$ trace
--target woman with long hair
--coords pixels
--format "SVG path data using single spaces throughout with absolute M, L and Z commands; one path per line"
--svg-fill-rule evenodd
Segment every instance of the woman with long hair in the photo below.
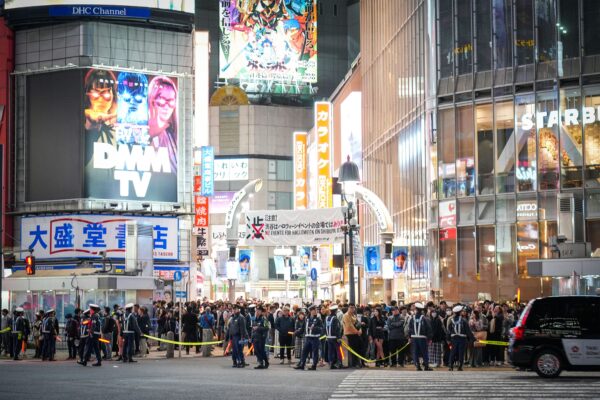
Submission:
M 376 352 L 376 367 L 379 367 L 385 364 L 383 360 L 384 358 L 383 344 L 385 336 L 385 319 L 382 317 L 380 308 L 375 308 L 373 312 L 373 316 L 370 320 L 369 329 L 370 336 L 368 341 L 373 341 L 375 346 Z
M 148 112 L 148 117 L 150 144 L 157 150 L 162 147 L 167 148 L 171 167 L 171 173 L 177 173 L 177 136 L 178 132 L 177 99 L 178 93 L 176 84 L 171 78 L 164 76 L 158 76 L 153 78 L 149 85 Z

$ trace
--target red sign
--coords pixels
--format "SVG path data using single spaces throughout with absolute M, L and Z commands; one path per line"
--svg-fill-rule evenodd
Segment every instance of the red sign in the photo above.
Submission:
M 196 175 L 195 177 L 194 175 L 193 192 L 195 193 L 199 193 L 201 192 L 202 184 L 202 180 L 200 175 Z
M 456 228 L 449 228 L 445 229 L 440 229 L 439 234 L 439 239 L 440 241 L 451 240 L 456 239 L 457 235 L 457 231 Z
M 208 227 L 209 223 L 209 201 L 208 197 L 202 196 L 195 196 L 194 199 L 194 211 L 195 209 L 194 226 L 197 227 Z

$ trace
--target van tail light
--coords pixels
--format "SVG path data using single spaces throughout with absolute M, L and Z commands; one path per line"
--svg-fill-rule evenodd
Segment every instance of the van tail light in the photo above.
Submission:
M 512 329 L 512 335 L 515 340 L 520 340 L 524 339 L 526 322 L 531 308 L 531 302 L 524 310 L 522 315 L 517 324 L 517 326 Z

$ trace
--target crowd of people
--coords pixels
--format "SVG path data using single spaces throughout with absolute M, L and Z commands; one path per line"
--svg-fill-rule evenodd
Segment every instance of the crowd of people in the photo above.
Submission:
M 189 353 L 191 349 L 205 357 L 211 356 L 215 345 L 221 347 L 224 355 L 230 355 L 235 368 L 248 367 L 247 358 L 252 353 L 256 358 L 256 369 L 268 369 L 271 357 L 278 358 L 280 364 L 292 364 L 295 358 L 295 369 L 314 369 L 327 364 L 332 369 L 353 367 L 361 368 L 373 363 L 375 367 L 403 367 L 411 363 L 420 371 L 443 367 L 462 370 L 465 363 L 470 367 L 501 366 L 505 363 L 505 343 L 524 306 L 520 304 L 497 304 L 488 300 L 472 304 L 422 303 L 398 304 L 394 302 L 357 306 L 340 301 L 298 305 L 270 303 L 257 300 L 230 302 L 220 301 L 212 302 L 205 299 L 184 304 L 155 301 L 150 308 L 130 303 L 124 306 L 102 307 L 91 303 L 86 310 L 77 309 L 59 324 L 52 309 L 38 313 L 31 324 L 25 316 L 22 308 L 17 307 L 12 314 L 2 309 L 2 346 L 4 353 L 17 361 L 29 338 L 35 347 L 35 358 L 51 361 L 55 359 L 55 341 L 66 340 L 69 358 L 85 366 L 94 354 L 96 361 L 93 366 L 100 366 L 105 359 L 136 363 L 135 357 L 143 357 L 150 353 L 149 342 L 162 351 L 170 343 Z

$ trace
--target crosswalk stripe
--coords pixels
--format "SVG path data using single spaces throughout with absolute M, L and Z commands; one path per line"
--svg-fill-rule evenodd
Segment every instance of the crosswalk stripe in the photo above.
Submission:
M 521 373 L 513 371 L 483 372 L 455 372 L 437 371 L 431 372 L 375 370 L 371 371 L 359 370 L 352 373 L 345 378 L 331 395 L 329 400 L 354 399 L 368 400 L 373 399 L 406 398 L 426 398 L 495 399 L 518 398 L 553 399 L 573 399 L 596 398 L 600 390 L 600 379 L 585 379 L 571 378 L 551 380 L 544 380 L 531 373 Z

